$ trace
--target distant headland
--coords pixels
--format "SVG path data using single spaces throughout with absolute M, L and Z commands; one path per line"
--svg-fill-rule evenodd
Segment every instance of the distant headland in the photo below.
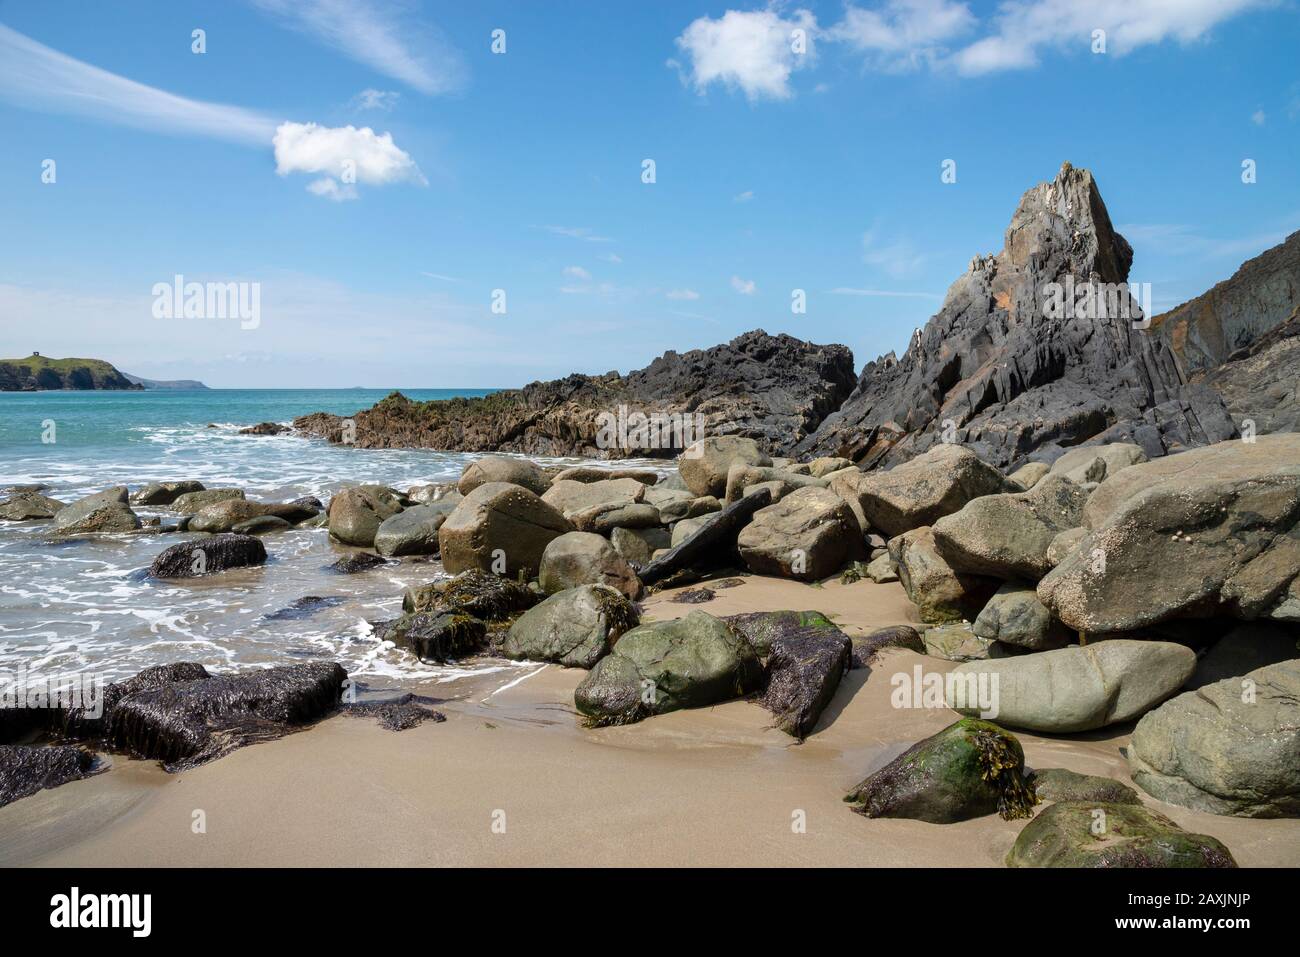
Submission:
M 0 391 L 101 390 L 140 391 L 158 389 L 207 389 L 204 384 L 196 380 L 155 381 L 121 372 L 109 362 L 100 359 L 70 358 L 55 359 L 33 352 L 30 356 L 20 359 L 0 359 Z

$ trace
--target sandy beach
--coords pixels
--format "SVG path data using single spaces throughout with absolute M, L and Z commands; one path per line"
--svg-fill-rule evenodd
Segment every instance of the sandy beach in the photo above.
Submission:
M 277 741 L 249 747 L 194 770 L 171 776 L 153 764 L 114 756 L 110 771 L 0 807 L 0 864 L 72 866 L 354 865 L 841 866 L 999 866 L 1024 822 L 990 817 L 949 825 L 861 817 L 841 803 L 846 790 L 916 741 L 956 719 L 950 710 L 899 710 L 890 705 L 890 676 L 919 664 L 942 671 L 948 663 L 902 650 L 886 650 L 873 665 L 848 674 L 813 734 L 801 744 L 771 727 L 769 714 L 748 700 L 660 716 L 626 727 L 585 730 L 574 711 L 572 692 L 585 673 L 549 665 L 416 690 L 446 696 L 438 706 L 448 719 L 394 734 L 365 718 L 337 716 Z M 826 582 L 821 588 L 786 580 L 749 577 L 702 606 L 672 603 L 673 589 L 647 599 L 645 620 L 672 619 L 699 608 L 715 615 L 788 608 L 821 610 L 853 636 L 882 625 L 915 622 L 915 611 L 898 584 Z M 1294 821 L 1219 817 L 1163 804 L 1143 795 L 1144 803 L 1189 829 L 1224 841 L 1241 866 L 1293 866 L 1300 858 L 1300 826 Z M 1030 767 L 1058 767 L 1130 781 L 1122 753 L 1132 726 L 1123 725 L 1088 734 L 1054 737 L 1019 733 Z

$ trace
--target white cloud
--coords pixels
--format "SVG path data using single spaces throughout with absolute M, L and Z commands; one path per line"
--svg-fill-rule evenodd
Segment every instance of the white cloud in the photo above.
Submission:
M 872 57 L 874 64 L 885 69 L 906 69 L 937 61 L 945 55 L 947 43 L 971 31 L 978 22 L 966 3 L 949 0 L 889 0 L 877 9 L 870 10 L 852 6 L 846 7 L 844 20 L 829 31 L 828 36 Z
M 400 96 L 400 92 L 380 90 L 372 88 L 363 90 L 353 98 L 352 105 L 357 110 L 378 110 L 390 113 L 395 107 Z
M 676 289 L 668 291 L 665 295 L 669 299 L 683 301 L 698 300 L 700 297 L 699 293 L 691 289 Z
M 435 27 L 401 15 L 406 4 L 386 4 L 382 6 L 369 0 L 252 0 L 255 6 L 279 18 L 295 29 L 313 36 L 326 45 L 388 77 L 398 80 L 426 94 L 440 94 L 456 90 L 463 83 L 464 69 L 461 58 Z
M 1254 112 L 1251 117 L 1251 121 L 1258 126 L 1264 126 L 1266 122 L 1266 115 L 1263 109 L 1259 109 Z
M 883 242 L 879 239 L 877 230 L 873 228 L 863 234 L 863 260 L 866 264 L 882 271 L 894 279 L 906 279 L 915 277 L 921 270 L 926 256 L 915 249 L 911 243 L 904 239 Z
M 754 196 L 753 190 L 745 191 L 733 197 L 733 202 L 738 203 L 746 203 L 752 200 Z
M 551 233 L 568 238 L 580 239 L 589 242 L 605 243 L 614 241 L 609 237 L 595 234 L 590 227 L 572 227 L 553 225 L 540 227 Z
M 600 254 L 599 258 L 604 261 L 614 264 L 622 264 L 623 260 L 618 254 L 611 253 Z
M 323 127 L 313 123 L 285 122 L 278 127 L 273 140 L 277 173 L 283 177 L 296 172 L 323 175 L 308 186 L 310 192 L 333 199 L 355 199 L 354 183 L 378 185 L 404 181 L 427 185 L 425 178 L 411 157 L 395 145 L 389 133 L 377 134 L 369 127 L 357 128 L 350 126 L 337 128 Z
M 583 281 L 590 281 L 592 278 L 591 274 L 585 269 L 579 266 L 568 266 L 563 269 L 563 273 L 566 277 Z
M 424 271 L 421 271 L 421 275 L 431 278 L 446 282 L 461 282 L 458 278 L 436 273 Z
M 730 281 L 732 288 L 737 292 L 743 295 L 753 295 L 756 290 L 756 284 L 754 280 L 747 280 L 743 279 L 738 276 L 733 276 Z
M 701 94 L 716 81 L 729 89 L 741 89 L 751 101 L 767 98 L 786 99 L 792 96 L 788 80 L 792 72 L 810 65 L 815 57 L 814 40 L 817 28 L 815 16 L 805 9 L 796 10 L 787 18 L 771 7 L 765 10 L 746 12 L 729 10 L 716 20 L 705 16 L 690 23 L 675 42 L 690 62 L 689 79 Z M 795 51 L 796 30 L 802 30 L 803 52 Z
M 266 145 L 275 133 L 275 120 L 257 111 L 182 97 L 128 79 L 67 56 L 0 24 L 0 98 L 20 107 L 83 116 L 105 122 L 166 133 L 202 136 L 246 144 Z
M 981 74 L 1000 70 L 1028 68 L 1037 65 L 1044 48 L 1090 50 L 1094 30 L 1105 30 L 1107 55 L 1121 56 L 1148 45 L 1174 40 L 1187 44 L 1203 38 L 1213 27 L 1247 10 L 1268 5 L 1271 0 L 1092 0 L 1086 4 L 1068 0 L 1026 0 L 1003 3 L 993 21 L 994 32 L 954 54 L 952 62 L 962 74 Z

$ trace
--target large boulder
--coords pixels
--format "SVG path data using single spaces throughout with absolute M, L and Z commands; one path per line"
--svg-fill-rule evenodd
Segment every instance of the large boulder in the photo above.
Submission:
M 189 578 L 225 571 L 229 569 L 263 564 L 267 558 L 267 552 L 262 542 L 255 536 L 225 533 L 201 538 L 169 547 L 157 555 L 150 568 L 150 575 L 160 579 Z
M 1031 781 L 1026 780 L 1023 751 L 1017 738 L 992 723 L 964 717 L 942 731 L 913 745 L 892 761 L 867 777 L 843 798 L 866 817 L 890 817 L 916 819 L 932 823 L 952 823 L 998 812 L 1005 819 L 1028 817 L 1037 801 Z
M 532 492 L 514 484 L 493 482 L 478 487 L 465 496 L 439 530 L 440 556 L 445 569 L 452 574 L 474 568 L 514 577 L 520 574 L 531 577 L 537 574 L 545 548 L 552 540 L 574 529 L 572 524 L 561 514 Z
M 955 571 L 939 554 L 931 528 L 922 526 L 889 540 L 888 552 L 909 599 L 916 605 L 921 621 L 936 624 L 974 618 L 1001 584 L 996 579 Z
M 135 505 L 156 506 L 171 506 L 182 494 L 205 491 L 205 487 L 202 482 L 190 480 L 183 481 L 153 482 L 145 485 L 130 496 L 130 502 Z
M 815 582 L 830 575 L 850 559 L 861 557 L 863 536 L 857 521 L 846 502 L 829 489 L 809 487 L 797 489 L 776 503 L 756 512 L 752 520 L 738 535 L 737 546 L 742 559 L 753 572 Z
M 631 503 L 605 502 L 580 511 L 565 514 L 578 530 L 591 532 L 608 536 L 617 528 L 653 528 L 663 525 L 659 511 L 654 506 L 644 503 Z
M 329 504 L 328 514 L 330 535 L 342 543 L 362 547 L 373 547 L 380 524 L 403 509 L 400 494 L 385 486 L 365 485 L 345 489 L 333 496 Z
M 930 526 L 944 516 L 958 511 L 970 501 L 981 496 L 1019 491 L 1019 486 L 1012 485 L 998 470 L 986 464 L 967 448 L 953 444 L 941 444 L 922 455 L 890 470 L 837 476 L 832 487 L 840 494 L 857 502 L 871 527 L 891 537 L 922 526 Z
M 704 438 L 689 446 L 678 458 L 679 474 L 689 490 L 697 496 L 712 496 L 721 500 L 725 496 L 729 471 L 733 463 L 739 462 L 749 465 L 770 466 L 773 462 L 754 439 L 731 435 Z
M 262 517 L 273 517 L 283 520 L 286 525 L 310 517 L 314 512 L 306 506 L 276 505 L 248 501 L 244 499 L 227 499 L 203 507 L 192 516 L 185 530 L 193 532 L 216 533 L 233 531 L 237 526 Z
M 1240 677 L 1226 679 L 1180 695 L 1143 717 L 1134 731 L 1128 755 L 1133 782 L 1161 801 L 1211 813 L 1247 817 L 1300 817 L 1300 660 L 1290 660 L 1260 668 Z
M 699 610 L 679 619 L 642 625 L 624 634 L 610 653 L 600 659 L 575 691 L 576 708 L 594 725 L 622 724 L 684 708 L 704 706 L 746 694 L 759 687 L 763 667 L 750 643 L 728 624 Z
M 0 807 L 47 788 L 53 788 L 65 783 L 87 777 L 94 773 L 96 762 L 94 754 L 77 747 L 65 745 L 53 746 L 21 746 L 0 744 Z
M 566 667 L 590 668 L 607 654 L 624 633 L 639 624 L 639 617 L 633 604 L 617 590 L 602 584 L 586 584 L 555 593 L 519 617 L 511 626 L 502 647 L 502 652 L 507 658 L 555 662 Z
M 681 542 L 677 541 L 677 529 L 674 527 L 674 543 L 670 550 L 639 570 L 638 575 L 644 585 L 650 586 L 676 573 L 686 571 L 705 572 L 733 560 L 739 531 L 750 521 L 756 512 L 770 504 L 772 494 L 766 489 L 759 489 L 730 504 L 714 515 Z
M 549 595 L 581 585 L 594 584 L 608 585 L 633 601 L 640 595 L 641 583 L 628 563 L 607 539 L 595 533 L 574 531 L 557 536 L 546 545 L 540 562 L 539 585 Z
M 1131 443 L 1116 442 L 1110 444 L 1081 447 L 1068 450 L 1053 462 L 1050 470 L 1052 474 L 1061 476 L 1079 484 L 1100 482 L 1127 466 L 1147 461 L 1148 457 L 1141 447 Z
M 1069 479 L 1051 474 L 1026 492 L 988 495 L 972 500 L 957 512 L 941 518 L 933 524 L 933 534 L 940 553 L 955 570 L 1007 579 L 1021 578 L 1037 581 L 1053 568 L 1048 558 L 1049 547 L 1059 533 L 1080 525 L 1088 493 Z
M 537 465 L 526 459 L 489 455 L 469 463 L 463 470 L 457 486 L 460 493 L 465 496 L 482 485 L 489 483 L 507 483 L 520 486 L 538 495 L 542 495 L 550 486 L 550 480 Z
M 43 495 L 38 492 L 31 491 L 17 493 L 0 502 L 0 520 L 11 521 L 23 521 L 37 519 L 49 519 L 54 517 L 56 513 L 66 507 L 66 503 Z
M 1184 687 L 1190 691 L 1229 678 L 1240 677 L 1259 668 L 1300 657 L 1300 631 L 1293 627 L 1262 621 L 1241 623 L 1214 643 L 1199 660 L 1194 674 Z
M 490 622 L 505 621 L 536 604 L 538 599 L 531 588 L 517 581 L 476 569 L 472 569 L 461 573 L 449 580 L 442 580 L 408 588 L 403 595 L 402 612 L 410 614 L 432 611 L 449 611 Z
M 488 629 L 482 620 L 460 611 L 422 611 L 405 614 L 388 626 L 383 633 L 384 638 L 410 650 L 422 662 L 442 663 L 458 660 L 481 650 Z
M 975 635 L 971 623 L 964 621 L 952 621 L 926 628 L 921 636 L 925 652 L 928 656 L 954 662 L 982 661 L 991 658 L 1002 658 L 1014 653 L 1013 646 L 1001 644 L 994 640 Z
M 1026 583 L 1009 582 L 1000 587 L 974 621 L 972 631 L 976 636 L 1037 651 L 1059 648 L 1069 643 L 1072 637 L 1066 628 L 1054 619 L 1048 610 L 1038 599 L 1035 589 Z
M 825 479 L 795 473 L 772 467 L 756 466 L 741 462 L 734 462 L 728 472 L 725 493 L 725 502 L 729 503 L 738 500 L 750 487 L 760 484 L 774 482 L 780 483 L 783 494 L 794 489 L 805 487 L 828 487 Z
M 1231 441 L 1124 468 L 1099 485 L 1084 508 L 1084 523 L 1093 531 L 1038 584 L 1039 599 L 1070 628 L 1087 633 L 1130 631 L 1173 618 L 1231 616 L 1245 618 L 1268 617 L 1283 600 L 1300 567 L 1300 434 L 1259 436 L 1254 442 Z
M 726 620 L 749 640 L 759 655 L 766 658 L 767 683 L 759 703 L 776 717 L 776 727 L 801 740 L 812 732 L 820 716 L 830 701 L 844 674 L 851 668 L 852 642 L 834 623 L 818 612 L 784 612 L 733 615 Z
M 1083 801 L 1141 805 L 1141 800 L 1137 790 L 1114 778 L 1083 774 L 1062 768 L 1034 769 L 1032 777 L 1037 795 L 1042 802 Z
M 997 720 L 1006 726 L 1042 732 L 1065 733 L 1085 731 L 1135 719 L 1178 691 L 1195 670 L 1196 654 L 1184 645 L 1154 640 L 1115 639 L 1003 659 L 958 664 L 951 673 L 987 683 L 996 689 Z M 968 701 L 954 700 L 957 684 L 946 689 L 947 705 L 969 715 L 980 711 Z
M 623 558 L 629 562 L 641 565 L 648 563 L 656 550 L 670 548 L 672 544 L 672 533 L 661 527 L 637 528 L 615 527 L 610 531 L 610 542 Z
M 1046 462 L 1029 462 L 1007 475 L 1009 481 L 1027 491 L 1039 482 L 1052 470 Z
M 170 505 L 171 509 L 183 515 L 191 515 L 196 513 L 206 506 L 222 501 L 233 499 L 245 499 L 245 494 L 242 489 L 234 488 L 215 488 L 183 493 L 177 496 Z
M 437 554 L 439 547 L 438 533 L 443 523 L 456 507 L 457 501 L 439 501 L 433 504 L 415 505 L 385 519 L 376 530 L 373 543 L 375 549 L 380 555 L 387 556 L 422 555 Z
M 66 535 L 86 533 L 103 533 L 128 532 L 142 527 L 140 519 L 127 505 L 128 493 L 126 486 L 119 486 L 114 488 L 79 499 L 56 512 L 53 521 L 53 528 L 56 533 Z
M 562 470 L 554 476 L 554 481 L 562 481 L 569 480 L 583 482 L 591 482 L 621 479 L 633 479 L 647 486 L 655 486 L 660 478 L 660 473 L 651 469 L 610 469 L 592 466 L 575 466 Z
M 610 505 L 625 506 L 641 502 L 646 494 L 646 485 L 630 478 L 588 482 L 569 480 L 557 480 L 542 496 L 542 500 L 570 519 L 574 514 L 598 507 Z
M 1049 806 L 1022 829 L 1006 859 L 1008 867 L 1109 868 L 1228 868 L 1237 866 L 1228 849 L 1216 839 L 1205 835 L 1189 833 L 1161 814 L 1131 803 L 1110 803 L 1098 801 L 1062 801 Z

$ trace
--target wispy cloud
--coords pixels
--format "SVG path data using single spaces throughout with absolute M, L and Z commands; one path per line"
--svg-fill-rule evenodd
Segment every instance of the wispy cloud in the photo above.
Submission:
M 918 252 L 907 239 L 895 239 L 884 241 L 880 238 L 878 229 L 874 227 L 863 234 L 863 261 L 869 266 L 882 271 L 891 278 L 898 280 L 913 278 L 921 272 L 926 256 L 922 253 Z
M 868 57 L 868 64 L 880 69 L 893 71 L 933 64 L 942 60 L 948 54 L 948 44 L 971 31 L 979 23 L 965 2 L 949 0 L 889 0 L 877 9 L 870 10 L 848 5 L 843 21 L 827 32 L 827 38 L 842 42 Z
M 751 201 L 754 197 L 754 193 L 751 189 L 740 193 L 733 197 L 733 202 L 738 203 L 746 203 Z
M 253 110 L 181 97 L 128 79 L 62 54 L 0 23 L 0 98 L 24 108 L 86 117 L 98 121 L 164 133 L 201 136 L 245 144 L 264 146 L 271 143 L 278 123 L 273 118 Z
M 573 227 L 554 225 L 546 225 L 539 228 L 558 236 L 592 242 L 602 243 L 613 242 L 612 238 L 596 234 L 590 227 Z
M 1225 258 L 1238 261 L 1253 257 L 1285 240 L 1290 233 L 1300 226 L 1300 212 L 1283 220 L 1282 225 L 1275 229 L 1244 237 L 1221 238 L 1209 237 L 1198 232 L 1195 227 L 1185 224 L 1126 224 L 1118 227 L 1120 233 L 1128 239 L 1139 253 L 1148 251 L 1170 256 L 1209 260 Z
M 732 288 L 738 293 L 749 296 L 756 292 L 756 282 L 753 280 L 748 280 L 732 275 L 730 282 Z
M 389 91 L 367 88 L 354 97 L 351 104 L 354 109 L 361 110 L 376 110 L 390 113 L 395 107 L 400 97 L 400 93 L 396 91 Z
M 421 275 L 441 281 L 454 283 L 462 281 L 459 278 L 431 272 L 421 271 Z
M 614 264 L 622 264 L 623 260 L 619 255 L 612 253 L 605 253 L 598 256 L 601 260 Z
M 563 269 L 563 275 L 569 278 L 584 281 L 591 281 L 592 275 L 585 269 L 579 266 L 568 266 Z
M 691 289 L 684 288 L 671 290 L 665 293 L 666 297 L 671 300 L 688 301 L 700 299 L 699 293 Z
M 254 6 L 350 58 L 426 94 L 442 94 L 458 90 L 464 82 L 465 68 L 461 57 L 435 26 L 409 16 L 409 4 L 379 4 L 366 0 L 252 0 Z

